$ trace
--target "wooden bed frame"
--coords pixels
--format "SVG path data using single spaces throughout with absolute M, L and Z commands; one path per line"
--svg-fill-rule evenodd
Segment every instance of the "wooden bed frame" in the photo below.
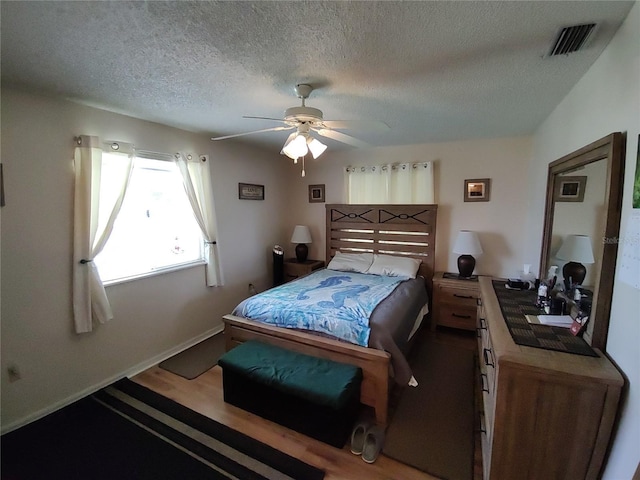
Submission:
M 327 264 L 337 251 L 348 253 L 368 252 L 393 255 L 401 255 L 419 259 L 422 261 L 418 274 L 425 277 L 430 300 L 434 270 L 437 205 L 358 205 L 326 204 L 326 258 Z M 271 326 L 232 315 L 225 315 L 223 319 L 225 324 L 224 332 L 227 351 L 245 341 L 254 339 L 306 354 L 359 366 L 363 372 L 363 381 L 361 391 L 361 403 L 374 408 L 377 424 L 386 425 L 387 421 L 389 389 L 390 355 L 384 351 L 364 347 L 303 332 Z

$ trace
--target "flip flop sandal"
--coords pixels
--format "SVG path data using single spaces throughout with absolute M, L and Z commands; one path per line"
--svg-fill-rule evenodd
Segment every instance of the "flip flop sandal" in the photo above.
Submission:
M 371 422 L 359 422 L 354 428 L 351 435 L 351 451 L 353 454 L 360 455 L 362 454 L 366 435 L 367 431 L 371 426 Z
M 382 449 L 385 438 L 385 429 L 376 425 L 367 430 L 362 451 L 362 459 L 367 463 L 374 463 L 377 459 Z

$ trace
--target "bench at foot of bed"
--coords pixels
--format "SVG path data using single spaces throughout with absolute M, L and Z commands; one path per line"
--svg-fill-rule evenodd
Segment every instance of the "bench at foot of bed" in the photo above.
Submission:
M 218 362 L 223 371 L 223 389 L 225 401 L 238 407 L 339 448 L 344 446 L 358 413 L 362 372 L 359 367 L 298 353 L 258 341 L 247 341 L 224 354 Z

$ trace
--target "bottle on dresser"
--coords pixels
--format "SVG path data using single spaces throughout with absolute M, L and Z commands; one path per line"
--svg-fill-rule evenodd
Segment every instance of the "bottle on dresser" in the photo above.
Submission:
M 545 282 L 541 281 L 538 289 L 536 302 L 535 306 L 541 309 L 546 309 L 548 305 L 548 291 L 549 293 L 548 287 Z

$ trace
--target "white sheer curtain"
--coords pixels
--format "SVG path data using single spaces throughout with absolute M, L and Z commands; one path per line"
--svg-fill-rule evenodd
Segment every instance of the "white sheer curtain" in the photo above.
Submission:
M 184 187 L 191 205 L 197 222 L 201 230 L 205 240 L 206 280 L 208 286 L 217 286 L 222 285 L 221 276 L 219 272 L 219 263 L 217 258 L 216 227 L 215 213 L 209 166 L 206 156 L 202 155 L 196 160 L 189 160 L 183 153 L 175 155 L 175 162 L 182 175 Z
M 347 201 L 351 204 L 431 204 L 435 203 L 433 168 L 433 162 L 423 162 L 419 163 L 404 163 L 370 166 L 346 167 L 347 183 Z
M 76 139 L 76 146 L 74 156 L 75 181 L 74 210 L 73 281 L 73 304 L 75 329 L 76 333 L 84 333 L 92 331 L 94 318 L 101 324 L 113 318 L 109 302 L 97 268 L 92 260 L 101 251 L 108 239 L 121 206 L 131 175 L 133 163 L 133 149 L 125 144 L 119 144 L 118 154 L 122 159 L 116 176 L 109 178 L 111 195 L 101 198 L 102 182 L 102 151 L 99 138 L 94 136 L 81 136 Z

